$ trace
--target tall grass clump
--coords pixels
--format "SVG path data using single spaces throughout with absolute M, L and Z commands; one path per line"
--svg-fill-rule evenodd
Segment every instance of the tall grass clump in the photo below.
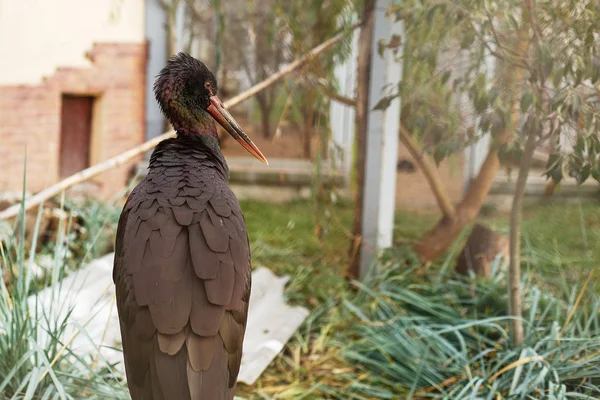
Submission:
M 78 354 L 71 347 L 76 336 L 87 337 L 84 327 L 76 326 L 69 317 L 72 309 L 64 297 L 65 289 L 62 284 L 66 261 L 66 252 L 70 245 L 69 238 L 61 233 L 70 229 L 60 229 L 53 247 L 52 266 L 46 271 L 42 287 L 46 287 L 46 301 L 42 302 L 39 291 L 31 290 L 39 283 L 31 268 L 35 260 L 36 248 L 42 210 L 42 205 L 37 218 L 30 248 L 26 249 L 25 230 L 16 227 L 25 225 L 25 214 L 23 210 L 15 223 L 13 234 L 0 244 L 0 276 L 5 272 L 13 277 L 9 286 L 0 278 L 0 399 L 128 399 L 124 382 L 120 375 L 98 355 Z M 70 219 L 61 223 L 71 224 Z
M 81 235 L 73 244 L 74 250 L 80 260 L 89 261 L 114 251 L 114 236 L 122 208 L 122 205 L 116 200 L 120 197 L 115 197 L 104 202 L 88 199 L 68 202 L 69 208 L 80 217 L 82 226 Z
M 528 270 L 522 279 L 525 334 L 524 345 L 515 348 L 510 341 L 507 291 L 505 282 L 499 278 L 487 281 L 437 276 L 433 279 L 416 278 L 413 270 L 407 267 L 406 259 L 379 268 L 377 276 L 371 276 L 363 284 L 357 283 L 359 293 L 345 304 L 358 320 L 350 333 L 355 340 L 345 343 L 344 357 L 360 371 L 347 389 L 345 398 L 376 399 L 595 399 L 600 398 L 600 297 L 594 292 L 589 279 L 575 286 L 566 286 Z

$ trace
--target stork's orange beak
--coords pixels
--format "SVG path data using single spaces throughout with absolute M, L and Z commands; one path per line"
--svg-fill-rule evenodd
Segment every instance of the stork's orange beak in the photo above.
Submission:
M 235 139 L 250 153 L 268 166 L 269 164 L 266 158 L 239 125 L 231 115 L 224 107 L 222 103 L 218 97 L 215 95 L 210 97 L 210 104 L 207 110 L 214 119 Z

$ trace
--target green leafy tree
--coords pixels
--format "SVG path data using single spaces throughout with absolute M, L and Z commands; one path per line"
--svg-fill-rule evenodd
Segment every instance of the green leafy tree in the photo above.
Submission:
M 427 1 L 414 0 L 401 3 L 391 10 L 406 26 L 406 38 L 393 38 L 379 47 L 396 49 L 400 40 L 405 42 L 404 75 L 397 94 L 403 98 L 401 140 L 410 149 L 425 173 L 443 213 L 442 219 L 421 238 L 415 249 L 425 261 L 441 255 L 454 241 L 462 230 L 477 216 L 504 157 L 521 160 L 511 219 L 511 276 L 512 310 L 515 315 L 521 315 L 518 292 L 519 272 L 519 221 L 525 183 L 535 149 L 550 142 L 553 150 L 548 167 L 549 179 L 558 183 L 567 173 L 582 183 L 590 177 L 600 181 L 598 128 L 600 104 L 599 91 L 600 65 L 598 37 L 600 33 L 600 5 L 595 1 L 565 0 L 516 0 L 494 1 L 487 0 Z M 490 146 L 480 171 L 462 200 L 455 206 L 450 200 L 433 166 L 487 134 L 492 136 Z M 522 328 L 514 325 L 513 340 L 518 344 L 522 339 Z M 495 60 L 493 70 L 486 61 L 490 56 Z M 378 105 L 385 108 L 390 99 L 385 98 Z

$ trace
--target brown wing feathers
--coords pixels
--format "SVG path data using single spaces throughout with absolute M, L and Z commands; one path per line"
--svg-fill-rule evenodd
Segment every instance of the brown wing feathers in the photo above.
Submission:
M 240 366 L 250 289 L 249 247 L 242 214 L 236 199 L 225 185 L 207 186 L 200 179 L 187 179 L 185 165 L 178 164 L 150 176 L 137 187 L 125 206 L 118 230 L 114 277 L 116 285 L 125 361 L 132 399 L 208 399 L 213 400 L 232 399 Z

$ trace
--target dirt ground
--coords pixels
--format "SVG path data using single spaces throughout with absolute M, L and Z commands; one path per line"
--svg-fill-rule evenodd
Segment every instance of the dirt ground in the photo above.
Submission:
M 399 161 L 408 160 L 413 164 L 415 169 L 413 172 L 404 170 L 397 172 L 396 188 L 396 207 L 436 208 L 437 204 L 423 173 L 419 170 L 405 147 L 400 144 L 398 155 L 399 155 Z M 451 200 L 455 203 L 460 202 L 463 192 L 463 170 L 464 160 L 462 154 L 459 156 L 455 156 L 441 163 L 438 169 L 441 179 Z

